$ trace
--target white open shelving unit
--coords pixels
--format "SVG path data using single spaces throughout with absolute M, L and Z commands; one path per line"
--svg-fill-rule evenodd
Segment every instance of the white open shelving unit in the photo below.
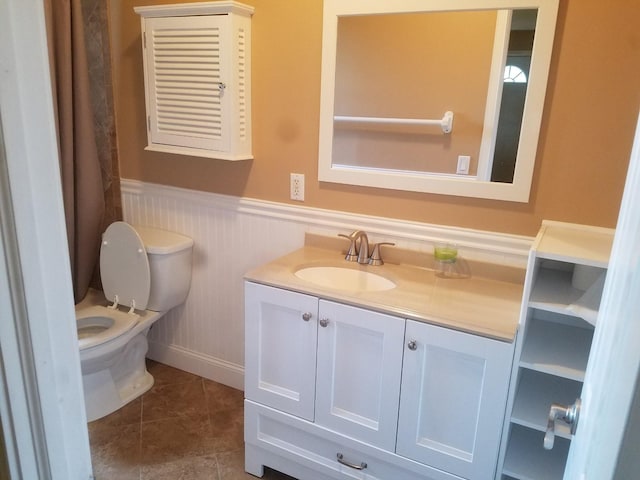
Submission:
M 571 439 L 570 426 L 556 422 L 554 448 L 545 451 L 543 443 L 551 403 L 570 405 L 580 396 L 593 336 L 596 311 L 584 316 L 584 311 L 573 307 L 586 294 L 593 298 L 594 292 L 585 292 L 574 287 L 572 281 L 576 264 L 606 270 L 615 230 L 558 222 L 544 221 L 530 252 L 511 384 L 503 435 L 503 440 L 496 479 L 507 480 L 562 480 Z

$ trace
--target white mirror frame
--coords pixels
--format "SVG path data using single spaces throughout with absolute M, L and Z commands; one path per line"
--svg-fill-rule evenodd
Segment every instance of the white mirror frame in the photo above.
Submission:
M 533 174 L 554 37 L 559 0 L 324 0 L 319 147 L 319 181 L 400 190 L 520 202 L 528 202 Z M 460 176 L 334 165 L 332 159 L 337 38 L 338 20 L 341 16 L 439 11 L 488 10 L 510 10 L 515 9 L 534 9 L 538 10 L 530 71 L 513 183 L 502 183 L 483 180 L 476 176 Z M 500 99 L 502 72 L 506 56 L 504 14 L 496 29 L 496 43 L 503 42 L 494 51 L 494 64 L 497 56 L 500 61 L 500 68 L 492 67 L 492 83 L 489 87 L 483 133 L 483 149 L 493 151 L 493 141 L 485 142 L 487 134 L 494 138 Z M 479 175 L 488 168 L 485 161 L 479 165 Z

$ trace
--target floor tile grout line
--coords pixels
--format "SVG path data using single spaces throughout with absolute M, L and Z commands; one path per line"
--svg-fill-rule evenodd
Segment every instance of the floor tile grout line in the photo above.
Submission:
M 211 419 L 211 413 L 209 397 L 209 393 L 206 388 L 204 378 L 203 376 L 202 381 L 202 387 L 204 392 L 208 418 L 209 424 L 209 431 L 211 435 L 213 433 L 213 429 Z M 220 452 L 215 452 L 216 470 L 216 480 L 223 480 L 220 467 Z
M 144 394 L 139 398 L 141 399 L 140 404 L 140 420 L 138 448 L 138 476 L 139 480 L 143 480 L 142 475 L 143 477 L 142 466 L 142 447 L 143 443 L 142 439 L 143 433 L 143 422 L 144 400 Z

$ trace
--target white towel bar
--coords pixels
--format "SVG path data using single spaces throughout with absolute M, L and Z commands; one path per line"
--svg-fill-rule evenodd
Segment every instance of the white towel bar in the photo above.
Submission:
M 420 125 L 436 125 L 441 127 L 443 133 L 449 133 L 452 131 L 452 127 L 454 115 L 452 111 L 446 111 L 442 119 L 438 119 L 434 120 L 430 119 L 391 118 L 377 117 L 343 116 L 339 115 L 334 116 L 334 121 L 348 123 L 364 123 L 387 124 Z

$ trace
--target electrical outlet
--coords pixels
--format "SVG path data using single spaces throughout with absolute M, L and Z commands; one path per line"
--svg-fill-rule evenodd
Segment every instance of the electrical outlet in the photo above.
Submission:
M 290 196 L 291 200 L 304 201 L 304 174 L 290 173 Z

